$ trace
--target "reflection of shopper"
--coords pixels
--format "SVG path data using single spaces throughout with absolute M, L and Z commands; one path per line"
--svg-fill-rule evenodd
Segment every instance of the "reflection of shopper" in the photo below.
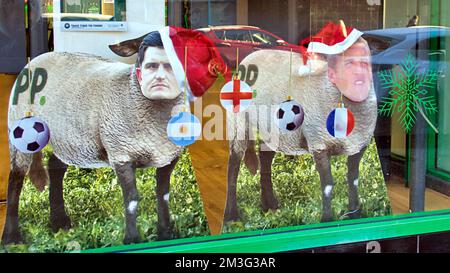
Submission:
M 407 27 L 411 27 L 418 26 L 419 22 L 419 17 L 418 15 L 414 15 L 409 21 L 407 25 Z

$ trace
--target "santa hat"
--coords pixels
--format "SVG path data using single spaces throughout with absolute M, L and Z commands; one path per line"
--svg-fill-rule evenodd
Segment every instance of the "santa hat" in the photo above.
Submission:
M 302 53 L 304 58 L 304 62 L 308 65 L 300 67 L 299 73 L 304 74 L 313 73 L 311 67 L 317 66 L 321 67 L 324 63 L 317 64 L 310 61 L 310 57 L 316 53 L 331 55 L 343 53 L 355 43 L 363 34 L 363 33 L 351 27 L 346 27 L 343 21 L 341 19 L 338 25 L 330 22 L 318 33 L 316 35 L 303 39 L 300 43 Z
M 185 87 L 185 77 L 187 80 L 186 88 L 187 87 L 189 99 L 192 100 L 203 95 L 215 82 L 219 74 L 226 75 L 227 67 L 215 45 L 206 35 L 198 31 L 176 27 L 169 26 L 159 30 L 163 45 L 171 65 L 179 86 L 182 91 Z M 187 51 L 187 65 L 185 62 L 185 51 Z

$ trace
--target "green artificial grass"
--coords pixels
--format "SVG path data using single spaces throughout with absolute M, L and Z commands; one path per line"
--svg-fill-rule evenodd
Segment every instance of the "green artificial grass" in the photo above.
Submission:
M 38 192 L 27 179 L 20 199 L 20 228 L 26 244 L 0 247 L 0 252 L 60 252 L 81 249 L 88 249 L 121 245 L 124 234 L 124 213 L 121 189 L 113 170 L 109 168 L 87 170 L 70 167 L 64 179 L 64 194 L 66 210 L 72 221 L 73 228 L 67 231 L 52 232 L 49 226 L 50 211 L 48 197 L 48 186 L 44 192 Z M 238 184 L 238 205 L 242 221 L 227 224 L 223 229 L 224 233 L 247 231 L 319 223 L 321 214 L 321 191 L 318 173 L 311 155 L 291 157 L 276 153 L 272 169 L 272 178 L 274 189 L 280 205 L 279 210 L 266 213 L 261 212 L 259 174 L 252 176 L 242 163 Z M 189 155 L 186 150 L 182 155 L 171 177 L 170 198 L 170 211 L 173 228 L 174 239 L 209 235 L 209 230 L 198 188 Z M 391 210 L 374 140 L 361 161 L 359 185 L 360 200 L 363 207 L 363 217 L 373 217 L 389 215 Z M 156 226 L 157 222 L 155 184 L 155 167 L 144 170 L 138 170 L 136 176 L 140 199 L 137 224 L 144 242 L 156 241 Z M 346 176 L 347 170 L 346 157 L 334 157 L 332 161 L 332 170 L 335 181 L 333 192 L 333 207 L 337 220 L 346 219 L 348 201 Z

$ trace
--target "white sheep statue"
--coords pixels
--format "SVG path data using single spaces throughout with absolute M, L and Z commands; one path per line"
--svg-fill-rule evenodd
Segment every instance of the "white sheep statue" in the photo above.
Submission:
M 377 100 L 372 83 L 368 98 L 360 103 L 353 103 L 344 97 L 343 101 L 346 107 L 353 112 L 355 119 L 355 127 L 352 133 L 346 138 L 335 138 L 328 133 L 326 126 L 327 117 L 332 110 L 337 107 L 340 100 L 340 92 L 328 79 L 326 65 L 308 76 L 302 76 L 294 72 L 303 65 L 301 55 L 294 52 L 292 66 L 290 62 L 290 52 L 275 50 L 266 50 L 252 53 L 241 62 L 242 67 L 256 66 L 258 70 L 256 82 L 251 86 L 257 93 L 253 106 L 245 112 L 237 113 L 228 113 L 227 130 L 230 141 L 230 155 L 228 165 L 228 189 L 225 216 L 225 222 L 239 219 L 236 196 L 236 185 L 241 161 L 244 156 L 246 160 L 253 157 L 246 155 L 252 149 L 255 141 L 252 132 L 252 127 L 257 129 L 263 143 L 259 147 L 269 147 L 259 151 L 261 179 L 261 198 L 263 211 L 278 208 L 278 202 L 273 191 L 271 177 L 271 164 L 276 151 L 289 155 L 312 154 L 320 177 L 322 192 L 322 221 L 329 221 L 333 219 L 331 203 L 333 184 L 333 178 L 331 173 L 330 156 L 339 155 L 348 155 L 348 162 L 349 210 L 354 212 L 350 217 L 358 217 L 360 206 L 358 196 L 358 187 L 359 165 L 361 158 L 373 135 L 377 118 Z M 304 110 L 304 122 L 300 129 L 290 133 L 281 133 L 274 121 L 275 110 L 280 103 L 287 99 L 290 94 L 295 100 L 301 104 Z M 292 75 L 292 92 L 288 95 L 289 79 L 291 66 L 294 71 Z
M 131 56 L 138 53 L 136 66 L 121 63 L 82 53 L 46 53 L 32 60 L 17 78 L 11 95 L 8 124 L 10 130 L 13 123 L 23 117 L 28 110 L 48 124 L 51 133 L 50 144 L 53 150 L 48 163 L 48 174 L 42 163 L 42 153 L 29 154 L 20 152 L 10 142 L 10 172 L 8 186 L 7 215 L 2 240 L 5 244 L 20 242 L 18 204 L 24 178 L 27 173 L 38 189 L 42 189 L 49 179 L 50 214 L 52 231 L 71 228 L 71 222 L 65 211 L 63 195 L 63 177 L 69 165 L 84 168 L 113 167 L 123 192 L 125 216 L 125 244 L 140 242 L 140 237 L 136 224 L 139 200 L 135 176 L 136 168 L 156 167 L 156 189 L 158 222 L 157 227 L 158 239 L 163 240 L 172 238 L 169 213 L 169 188 L 170 176 L 183 149 L 171 142 L 168 124 L 171 118 L 187 108 L 185 99 L 202 96 L 217 79 L 218 74 L 225 74 L 226 66 L 211 40 L 198 31 L 174 27 L 166 27 L 158 31 L 151 32 L 139 38 L 119 43 L 110 47 L 119 56 Z M 181 55 L 181 50 L 175 50 L 175 45 L 186 48 L 191 41 L 196 41 L 196 48 L 190 48 L 191 55 Z M 23 81 L 33 78 L 31 92 L 25 92 Z M 31 96 L 31 103 L 36 97 L 45 98 L 45 105 L 29 104 Z M 188 73 L 188 64 L 195 67 L 196 73 Z M 42 77 L 28 77 L 30 67 L 32 76 L 39 73 Z M 187 58 L 183 68 L 181 58 Z M 183 89 L 187 93 L 181 96 Z
M 137 211 L 139 200 L 135 178 L 135 169 L 152 166 L 157 167 L 158 235 L 160 239 L 166 239 L 170 236 L 168 207 L 169 185 L 170 176 L 182 149 L 168 140 L 166 133 L 166 127 L 173 110 L 183 103 L 183 95 L 173 100 L 150 100 L 143 96 L 132 65 L 111 61 L 90 55 L 74 53 L 46 53 L 32 60 L 27 67 L 45 69 L 48 76 L 45 87 L 38 94 L 47 98 L 44 106 L 33 105 L 33 114 L 46 122 L 51 130 L 50 144 L 54 150 L 49 159 L 48 166 L 52 230 L 71 228 L 71 222 L 65 211 L 64 205 L 62 181 L 68 165 L 85 168 L 112 167 L 118 176 L 123 193 L 125 207 L 126 223 L 124 244 L 137 242 L 141 239 L 136 226 Z M 6 222 L 2 240 L 6 244 L 20 242 L 21 238 L 18 226 L 18 204 L 24 178 L 29 170 L 30 179 L 41 189 L 48 178 L 42 162 L 41 152 L 32 155 L 20 152 L 10 144 L 11 167 L 8 186 L 8 204 Z M 11 102 L 9 112 L 9 125 L 23 117 L 25 112 L 29 111 L 29 96 L 26 92 L 19 95 L 14 106 Z M 17 81 L 12 89 L 16 89 Z M 27 73 L 25 68 L 22 73 Z

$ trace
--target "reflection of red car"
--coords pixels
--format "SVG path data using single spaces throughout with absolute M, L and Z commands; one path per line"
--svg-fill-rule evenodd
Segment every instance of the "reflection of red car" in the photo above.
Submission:
M 290 44 L 274 34 L 257 27 L 235 25 L 237 26 L 219 26 L 197 29 L 206 34 L 216 45 L 222 57 L 228 66 L 234 69 L 236 64 L 236 57 L 237 52 L 236 48 L 239 48 L 239 61 L 243 60 L 246 56 L 255 51 L 263 49 L 273 49 L 290 51 L 291 49 L 295 52 L 300 52 L 300 47 L 297 45 Z

